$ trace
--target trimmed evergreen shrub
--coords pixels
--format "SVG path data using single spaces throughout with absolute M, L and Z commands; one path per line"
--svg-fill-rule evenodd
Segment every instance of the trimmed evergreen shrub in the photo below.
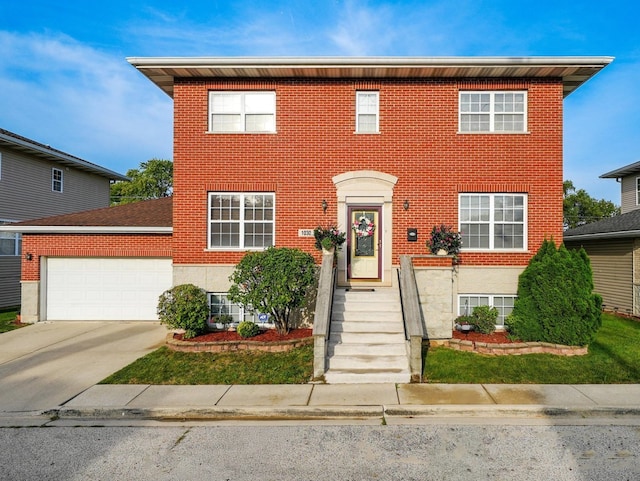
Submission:
M 601 314 L 602 298 L 593 291 L 592 272 L 589 259 L 584 249 L 569 251 L 563 244 L 557 249 L 553 240 L 545 240 L 519 279 L 518 294 L 513 311 L 507 320 L 511 333 L 518 338 L 525 341 L 541 341 L 566 345 L 584 346 L 590 344 L 601 324 Z
M 496 324 L 499 313 L 497 308 L 484 305 L 474 307 L 471 318 L 476 330 L 484 334 L 491 334 L 495 332 Z
M 237 327 L 237 332 L 240 337 L 244 338 L 248 338 L 253 337 L 259 334 L 260 330 L 258 325 L 251 321 L 242 321 Z
M 182 284 L 174 287 L 165 291 L 159 298 L 157 312 L 161 323 L 166 324 L 169 328 L 178 329 L 184 329 L 184 339 L 192 338 L 206 332 L 209 312 L 208 302 L 206 292 L 202 289 L 192 284 Z

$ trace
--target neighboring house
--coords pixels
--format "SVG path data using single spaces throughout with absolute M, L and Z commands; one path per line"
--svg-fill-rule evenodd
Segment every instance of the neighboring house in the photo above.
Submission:
M 570 248 L 583 247 L 591 259 L 594 281 L 595 291 L 602 295 L 605 309 L 635 316 L 640 316 L 640 161 L 604 174 L 599 177 L 616 179 L 621 184 L 621 214 L 613 217 L 568 230 L 564 234 L 564 244 Z
M 126 177 L 71 155 L 0 128 L 0 224 L 2 224 L 108 206 L 110 185 L 111 180 L 126 180 Z M 20 305 L 20 269 L 21 241 L 20 232 L 0 232 L 0 308 Z
M 337 285 L 356 287 L 396 286 L 400 256 L 410 256 L 415 270 L 420 303 L 429 339 L 450 338 L 454 318 L 481 303 L 498 306 L 501 324 L 512 309 L 518 277 L 545 238 L 562 236 L 563 160 L 563 99 L 612 61 L 609 57 L 524 57 L 464 58 L 133 58 L 128 61 L 174 100 L 174 187 L 171 250 L 173 284 L 193 283 L 209 291 L 213 313 L 228 308 L 238 320 L 247 314 L 226 299 L 231 271 L 246 252 L 273 246 L 297 247 L 321 257 L 314 249 L 313 227 L 335 224 L 349 236 L 337 259 Z M 24 247 L 34 258 L 23 262 L 30 294 L 22 306 L 38 320 L 50 319 L 55 293 L 50 291 L 42 267 L 45 262 L 47 275 L 56 256 L 140 257 L 141 246 L 151 241 L 140 233 L 112 232 L 114 249 L 91 250 L 95 237 L 76 237 L 65 251 L 49 248 L 67 235 L 41 225 L 39 234 L 24 233 Z M 457 259 L 431 255 L 425 245 L 432 227 L 444 223 L 462 232 L 464 245 Z M 163 236 L 144 256 L 160 258 L 167 241 Z M 373 223 L 372 236 L 360 236 L 350 227 L 356 221 L 362 230 Z

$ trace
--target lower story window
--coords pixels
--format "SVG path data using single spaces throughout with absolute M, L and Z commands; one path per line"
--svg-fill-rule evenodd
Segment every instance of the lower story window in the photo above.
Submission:
M 249 321 L 254 322 L 262 327 L 273 327 L 268 315 L 258 313 L 252 310 L 246 308 L 239 304 L 234 303 L 229 300 L 226 293 L 208 293 L 209 307 L 210 314 L 208 323 L 210 327 L 221 329 L 226 326 L 220 320 L 220 316 L 231 316 L 231 321 L 228 326 L 234 327 L 243 321 Z
M 21 235 L 18 233 L 4 232 L 0 232 L 0 256 L 21 256 Z
M 477 295 L 463 295 L 459 296 L 459 315 L 472 315 L 474 307 L 484 305 L 495 307 L 498 311 L 497 327 L 504 327 L 505 320 L 512 311 L 517 296 L 509 295 L 485 295 L 479 294 Z

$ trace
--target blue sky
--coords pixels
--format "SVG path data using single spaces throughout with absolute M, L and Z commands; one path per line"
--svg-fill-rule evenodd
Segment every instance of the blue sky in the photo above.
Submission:
M 172 101 L 125 61 L 125 57 L 192 56 L 589 56 L 615 56 L 615 61 L 565 100 L 565 177 L 598 198 L 620 202 L 619 185 L 613 180 L 598 179 L 600 174 L 640 160 L 640 5 L 634 0 L 587 1 L 539 0 L 533 2 L 473 0 L 403 1 L 310 0 L 290 1 L 166 1 L 112 0 L 108 2 L 31 0 L 0 0 L 0 127 L 122 173 L 151 158 L 172 158 Z

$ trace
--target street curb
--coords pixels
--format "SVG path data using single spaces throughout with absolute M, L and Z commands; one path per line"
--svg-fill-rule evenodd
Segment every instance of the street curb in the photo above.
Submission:
M 527 417 L 531 418 L 566 417 L 578 417 L 582 418 L 640 416 L 640 407 L 632 406 L 628 407 L 610 406 L 574 406 L 570 407 L 562 406 L 534 405 L 493 405 L 408 405 L 386 406 L 384 412 L 385 417 L 464 417 L 468 418 L 481 417 Z
M 377 406 L 324 406 L 316 407 L 306 406 L 272 407 L 222 407 L 200 408 L 167 408 L 95 407 L 73 408 L 62 407 L 41 413 L 55 419 L 156 420 L 165 421 L 186 420 L 301 420 L 346 419 L 359 420 L 377 418 L 497 418 L 503 417 L 520 418 L 563 418 L 640 417 L 640 407 L 576 406 L 572 407 L 532 405 L 379 405 Z
M 337 406 L 311 407 L 307 406 L 271 407 L 222 407 L 200 408 L 145 408 L 113 407 L 109 408 L 99 407 L 70 408 L 62 407 L 48 411 L 44 414 L 61 419 L 144 419 L 167 420 L 308 420 L 335 419 L 361 419 L 382 418 L 384 414 L 384 406 Z

